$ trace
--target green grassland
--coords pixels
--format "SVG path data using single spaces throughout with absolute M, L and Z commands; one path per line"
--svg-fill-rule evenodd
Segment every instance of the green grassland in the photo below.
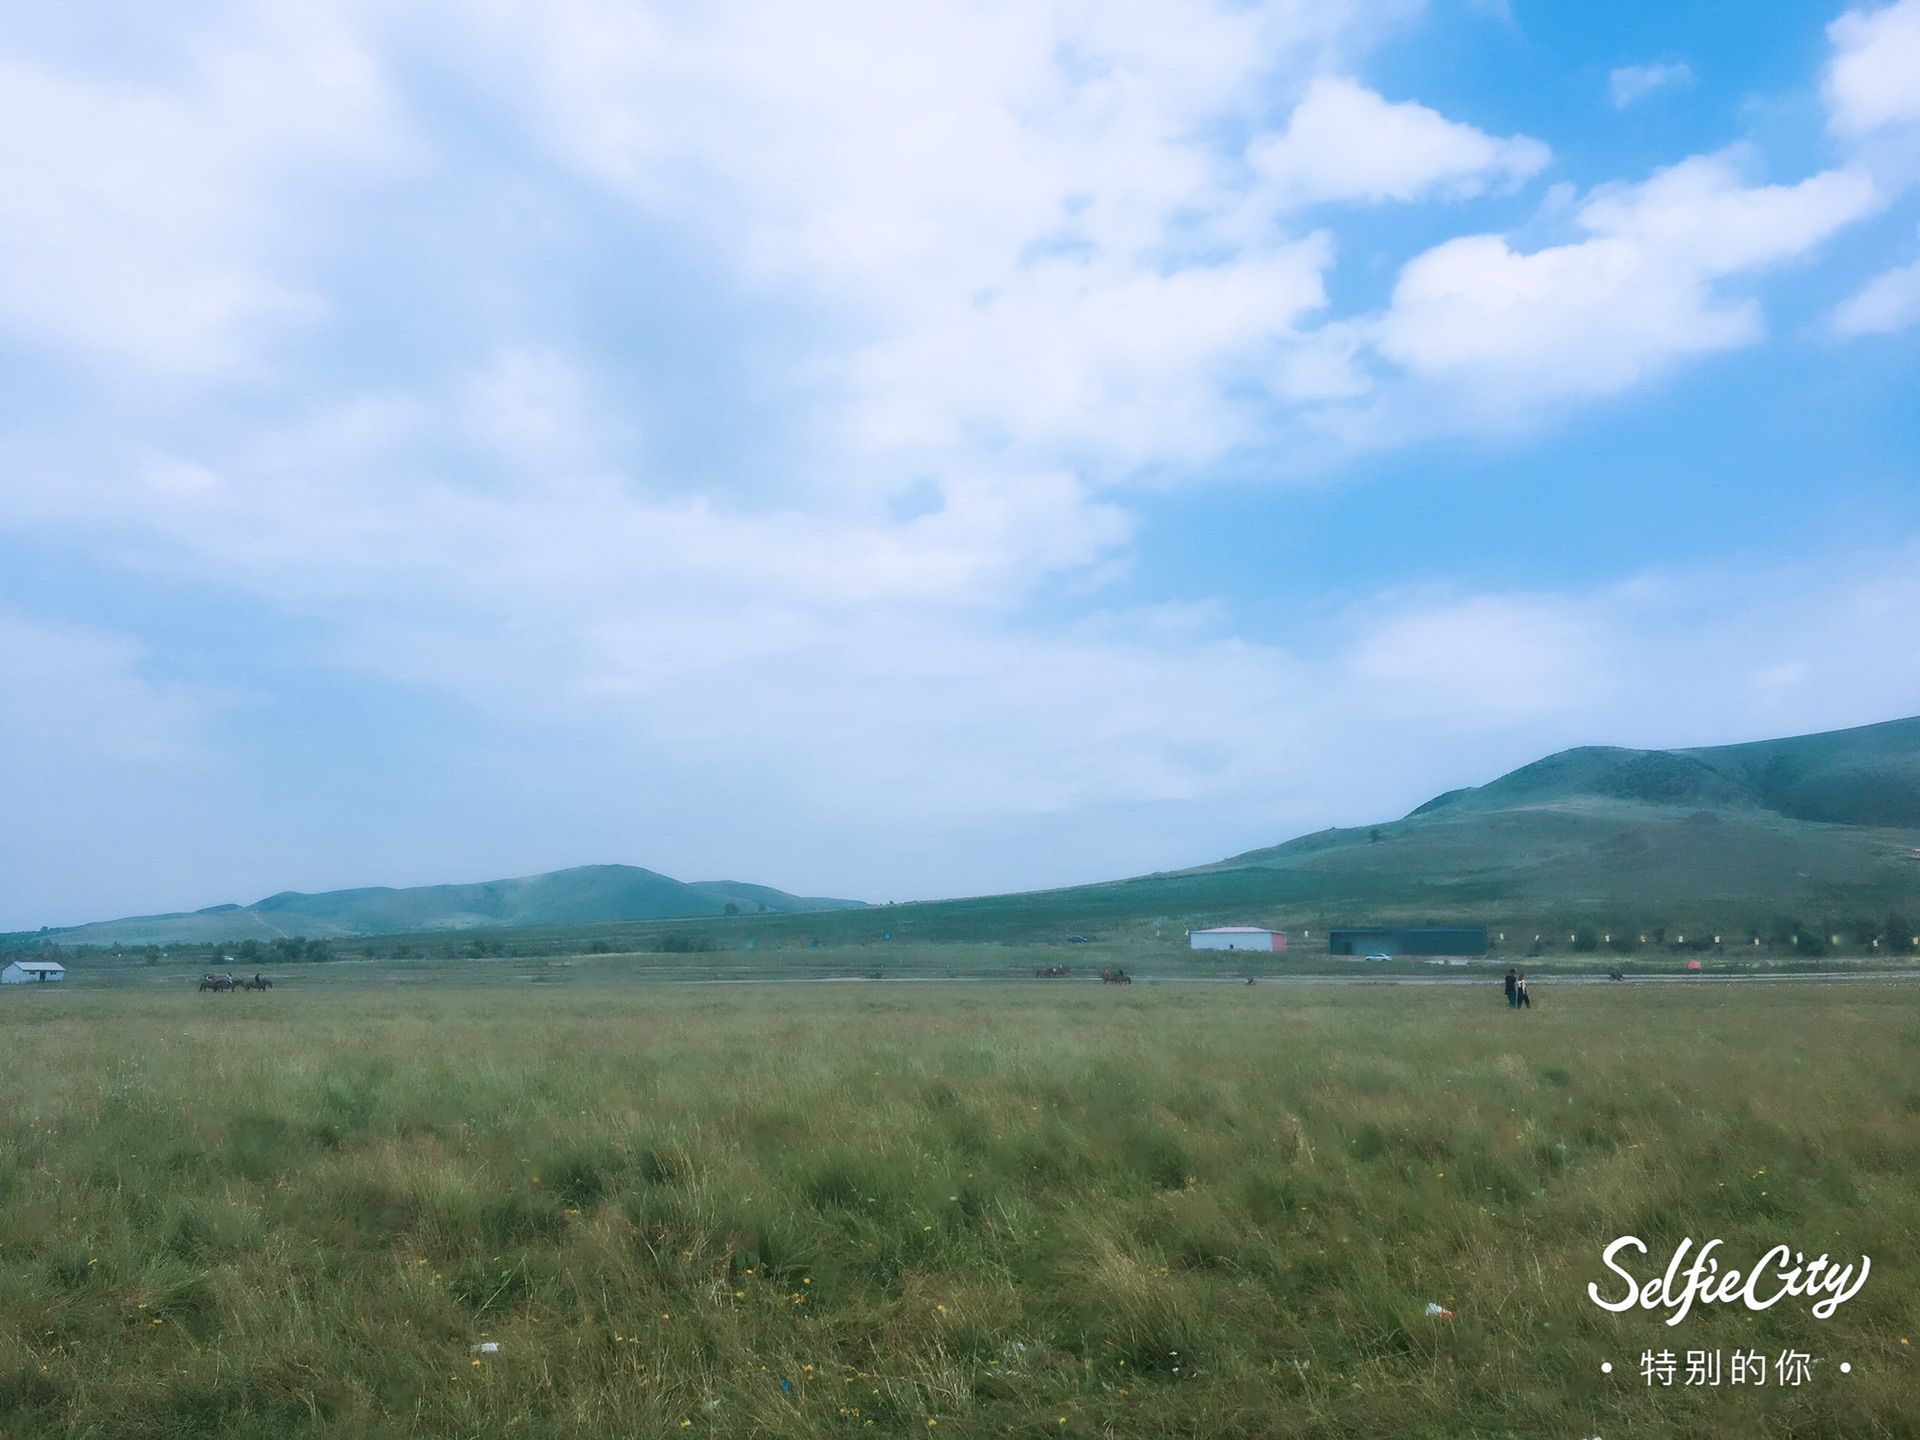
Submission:
M 209 969 L 269 976 L 278 996 L 294 991 L 538 988 L 546 993 L 687 984 L 749 985 L 818 982 L 1013 982 L 1052 990 L 1098 984 L 1102 969 L 1118 968 L 1143 985 L 1235 984 L 1242 981 L 1367 983 L 1393 981 L 1488 985 L 1512 963 L 1535 978 L 1588 981 L 1619 971 L 1627 980 L 1750 980 L 1916 973 L 1913 951 L 1847 947 L 1807 956 L 1788 946 L 1731 943 L 1701 951 L 1665 943 L 1624 953 L 1570 950 L 1564 934 L 1545 947 L 1529 946 L 1530 935 L 1512 935 L 1489 956 L 1456 966 L 1406 956 L 1379 963 L 1329 954 L 1305 940 L 1286 951 L 1192 951 L 1184 935 L 1096 937 L 1081 945 L 901 939 L 810 943 L 806 935 L 766 935 L 757 948 L 723 944 L 684 924 L 663 934 L 627 927 L 485 932 L 477 936 L 327 942 L 324 961 L 290 960 L 269 950 L 252 962 L 221 963 L 220 951 L 175 953 L 163 959 L 143 952 L 69 954 L 66 984 L 70 989 L 193 993 Z M 1035 978 L 1036 968 L 1066 966 L 1065 977 Z
M 9 1436 L 1220 1436 L 1908 1436 L 1920 1429 L 1920 1289 L 1914 1282 L 1920 1155 L 1920 987 L 1889 979 L 1833 984 L 1542 986 L 1533 1012 L 1509 1013 L 1493 988 L 996 984 L 652 986 L 612 983 L 626 962 L 600 956 L 553 985 L 413 983 L 380 966 L 315 965 L 265 996 L 197 996 L 138 966 L 122 989 L 37 987 L 0 996 L 0 1433 Z M 1866 1289 L 1825 1323 L 1796 1308 L 1701 1311 L 1679 1328 L 1599 1311 L 1584 1298 L 1606 1242 L 1633 1232 L 1663 1257 L 1682 1236 L 1718 1236 L 1742 1263 L 1777 1241 L 1874 1259 Z M 1822 1361 L 1799 1389 L 1647 1389 L 1636 1362 L 1647 1348 L 1807 1350 Z

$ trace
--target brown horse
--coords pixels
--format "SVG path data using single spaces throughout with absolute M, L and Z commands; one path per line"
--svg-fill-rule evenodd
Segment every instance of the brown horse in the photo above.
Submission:
M 273 981 L 256 974 L 253 978 L 241 981 L 238 987 L 243 990 L 265 991 L 272 988 Z
M 1035 968 L 1034 972 L 1035 978 L 1052 978 L 1065 977 L 1071 974 L 1070 968 L 1064 965 L 1050 965 Z
M 1122 969 L 1114 968 L 1101 970 L 1101 978 L 1103 983 L 1118 984 L 1133 984 L 1132 978 Z
M 236 983 L 231 976 L 210 974 L 204 976 L 198 987 L 201 992 L 212 991 L 220 991 L 231 992 L 237 988 Z

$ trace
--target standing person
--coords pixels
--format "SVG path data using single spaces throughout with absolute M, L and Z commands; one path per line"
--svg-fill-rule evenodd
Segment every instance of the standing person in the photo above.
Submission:
M 1510 967 L 1505 977 L 1504 985 L 1506 1000 L 1510 1008 L 1515 1008 L 1518 1004 L 1517 992 L 1518 978 L 1514 969 Z
M 1525 975 L 1521 975 L 1516 979 L 1515 994 L 1515 1004 L 1520 1007 L 1530 1008 L 1531 1004 L 1530 995 Z

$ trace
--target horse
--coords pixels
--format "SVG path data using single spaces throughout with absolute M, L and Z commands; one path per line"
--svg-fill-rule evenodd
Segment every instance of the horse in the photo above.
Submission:
M 1035 968 L 1034 972 L 1035 978 L 1055 978 L 1069 976 L 1071 972 L 1068 966 L 1062 965 L 1050 965 Z
M 236 983 L 232 977 L 227 975 L 214 975 L 210 974 L 204 976 L 198 988 L 202 993 L 211 990 L 216 992 L 223 991 L 230 992 L 236 989 Z
M 242 981 L 238 988 L 245 990 L 264 991 L 272 988 L 272 981 L 257 974 L 250 979 Z
M 1122 969 L 1102 969 L 1101 974 L 1102 983 L 1119 984 L 1132 984 L 1132 978 Z

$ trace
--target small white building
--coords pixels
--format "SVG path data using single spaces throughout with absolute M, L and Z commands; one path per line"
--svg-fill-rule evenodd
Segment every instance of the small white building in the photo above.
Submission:
M 0 983 L 9 984 L 57 982 L 64 978 L 66 968 L 58 962 L 40 961 L 16 961 L 8 964 L 0 973 Z
M 1250 926 L 1223 926 L 1189 931 L 1190 949 L 1283 952 L 1286 948 L 1287 938 L 1285 932 Z

